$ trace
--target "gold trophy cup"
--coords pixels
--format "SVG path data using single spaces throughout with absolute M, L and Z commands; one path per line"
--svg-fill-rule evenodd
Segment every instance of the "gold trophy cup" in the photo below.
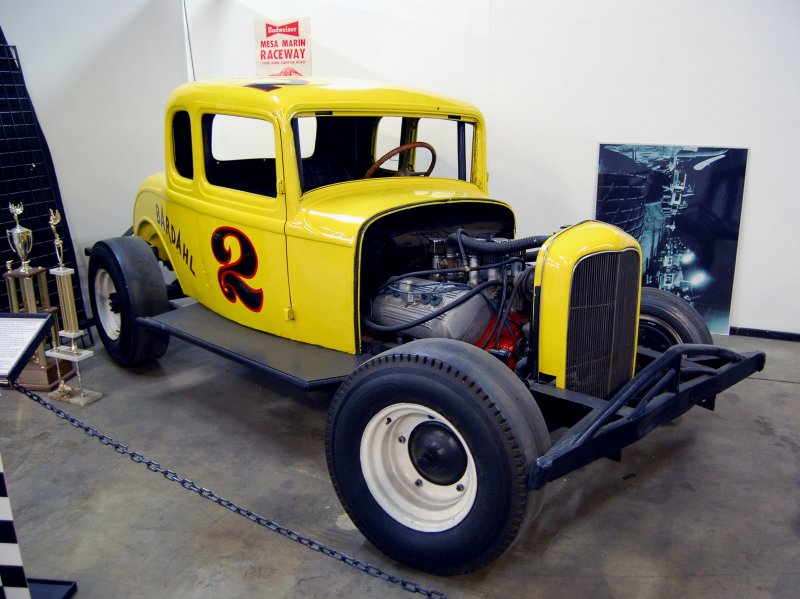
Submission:
M 9 209 L 15 220 L 15 227 L 6 231 L 8 241 L 13 251 L 15 251 L 22 261 L 22 265 L 20 269 L 21 273 L 29 273 L 31 269 L 29 265 L 28 257 L 32 249 L 33 241 L 32 231 L 29 229 L 20 225 L 19 221 L 19 217 L 24 210 L 23 203 L 15 205 L 9 202 Z

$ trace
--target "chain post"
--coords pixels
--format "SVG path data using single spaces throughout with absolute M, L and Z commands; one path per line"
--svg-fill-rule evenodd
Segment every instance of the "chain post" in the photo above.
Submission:
M 76 428 L 83 430 L 85 434 L 96 439 L 103 445 L 110 446 L 119 454 L 126 455 L 135 463 L 144 464 L 148 470 L 161 474 L 168 480 L 177 483 L 185 489 L 255 523 L 311 550 L 336 560 L 364 573 L 396 586 L 407 592 L 422 595 L 431 599 L 448 599 L 442 591 L 425 589 L 415 582 L 403 579 L 390 574 L 377 566 L 346 555 L 321 543 L 279 524 L 248 509 L 244 508 L 204 487 L 200 487 L 190 479 L 179 476 L 175 471 L 163 468 L 158 462 L 146 458 L 143 454 L 133 451 L 126 445 L 115 441 L 110 437 L 101 433 L 20 385 L 15 381 L 10 381 L 10 385 L 17 391 Z

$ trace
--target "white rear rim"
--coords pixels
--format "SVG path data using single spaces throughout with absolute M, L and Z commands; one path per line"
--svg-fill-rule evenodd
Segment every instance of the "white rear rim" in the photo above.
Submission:
M 360 448 L 360 459 L 363 476 L 374 499 L 387 514 L 400 523 L 415 530 L 426 532 L 440 532 L 455 527 L 468 515 L 474 504 L 477 491 L 477 472 L 471 451 L 463 438 L 452 424 L 439 413 L 419 404 L 403 403 L 388 406 L 373 416 L 363 431 Z M 466 455 L 466 465 L 461 476 L 451 484 L 438 484 L 425 477 L 415 465 L 409 450 L 409 441 L 412 433 L 419 425 L 433 422 L 448 428 L 448 433 L 457 439 Z
M 112 279 L 108 272 L 103 269 L 97 269 L 95 276 L 94 285 L 96 309 L 97 313 L 96 316 L 106 335 L 110 340 L 115 341 L 119 338 L 121 325 L 121 317 L 119 313 L 112 310 L 112 304 L 111 300 L 112 296 L 116 294 L 116 289 Z M 115 303 L 119 301 L 115 296 Z

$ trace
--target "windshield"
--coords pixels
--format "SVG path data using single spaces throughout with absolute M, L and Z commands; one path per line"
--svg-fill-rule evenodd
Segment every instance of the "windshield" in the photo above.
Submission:
M 297 153 L 300 158 L 298 168 L 303 193 L 327 185 L 360 179 L 405 176 L 427 176 L 471 181 L 474 132 L 474 124 L 455 117 L 435 118 L 403 116 L 343 116 L 317 115 L 298 117 L 292 121 Z

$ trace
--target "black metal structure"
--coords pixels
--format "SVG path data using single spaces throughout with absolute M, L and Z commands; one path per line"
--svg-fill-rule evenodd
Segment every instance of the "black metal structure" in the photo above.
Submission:
M 30 257 L 31 264 L 48 268 L 58 266 L 50 223 L 50 209 L 58 210 L 62 216 L 59 232 L 63 239 L 64 264 L 76 271 L 72 280 L 78 318 L 81 328 L 87 328 L 88 322 L 81 290 L 74 250 L 50 152 L 26 87 L 16 48 L 7 44 L 1 29 L 0 32 L 0 234 L 14 226 L 14 219 L 8 208 L 8 203 L 25 204 L 19 223 L 33 231 L 34 242 Z M 15 267 L 19 266 L 19 259 L 6 241 L 0 241 L 0 266 L 5 273 L 7 261 L 12 260 Z M 9 310 L 9 299 L 5 285 L 0 285 L 0 310 Z M 52 283 L 49 287 L 51 305 L 59 305 L 56 285 Z
M 674 345 L 661 354 L 647 349 L 640 349 L 637 364 L 647 364 L 632 379 L 607 401 L 602 399 L 535 383 L 529 383 L 533 395 L 542 402 L 551 399 L 569 402 L 584 408 L 587 412 L 548 451 L 529 467 L 528 488 L 539 489 L 546 484 L 601 457 L 619 458 L 622 449 L 642 438 L 658 426 L 679 416 L 695 405 L 713 410 L 716 394 L 763 368 L 765 363 L 764 352 L 741 354 L 716 345 Z
M 218 355 L 258 370 L 306 390 L 330 388 L 339 384 L 361 364 L 372 356 L 366 355 L 353 355 L 279 337 L 251 329 L 223 317 L 196 302 L 156 316 L 137 318 L 137 324 L 165 333 L 201 347 Z

